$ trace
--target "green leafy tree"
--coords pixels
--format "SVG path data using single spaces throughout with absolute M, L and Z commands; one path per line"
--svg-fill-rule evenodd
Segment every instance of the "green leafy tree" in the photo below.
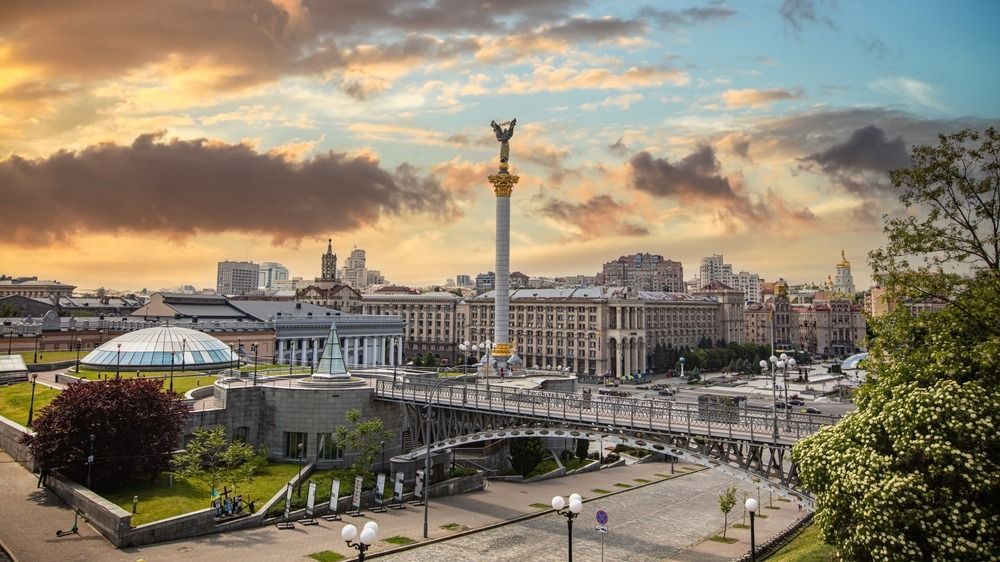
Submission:
M 734 486 L 729 486 L 719 497 L 719 509 L 724 515 L 723 539 L 725 540 L 728 526 L 728 514 L 735 505 L 736 501 L 737 488 Z
M 545 458 L 546 454 L 541 438 L 535 437 L 521 438 L 511 439 L 509 443 L 509 447 L 511 459 L 511 463 L 515 471 L 525 477 Z
M 438 357 L 432 353 L 428 352 L 424 358 L 423 363 L 423 367 L 435 367 L 435 368 L 440 366 L 440 361 Z
M 841 555 L 850 560 L 995 560 L 1000 548 L 1000 449 L 996 422 L 1000 417 L 1000 270 L 998 264 L 1000 214 L 1000 143 L 993 128 L 981 136 L 968 131 L 941 137 L 937 147 L 915 147 L 911 167 L 890 174 L 909 215 L 904 218 L 885 218 L 886 246 L 868 255 L 877 280 L 886 287 L 891 302 L 905 304 L 908 299 L 933 297 L 950 303 L 941 312 L 913 314 L 904 306 L 896 306 L 889 314 L 874 320 L 868 362 L 869 380 L 858 392 L 858 410 L 797 444 L 792 452 L 804 485 L 816 495 L 816 520 L 826 541 L 837 546 Z
M 345 416 L 349 426 L 340 426 L 336 428 L 334 437 L 338 447 L 357 455 L 352 466 L 356 474 L 366 476 L 381 450 L 383 441 L 389 441 L 394 434 L 385 428 L 381 418 L 373 418 L 362 420 L 361 410 L 356 409 L 350 409 Z
M 196 429 L 193 436 L 183 451 L 175 455 L 173 461 L 174 470 L 183 477 L 208 484 L 213 491 L 227 484 L 232 486 L 234 493 L 238 484 L 251 481 L 256 472 L 266 463 L 266 450 L 256 451 L 249 445 L 241 441 L 227 441 L 224 426 L 216 426 L 210 429 L 202 427 Z

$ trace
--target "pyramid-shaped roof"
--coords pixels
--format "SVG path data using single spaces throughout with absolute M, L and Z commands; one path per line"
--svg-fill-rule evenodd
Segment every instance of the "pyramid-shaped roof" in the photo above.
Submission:
M 336 327 L 336 322 L 333 320 L 317 369 L 313 376 L 322 377 L 345 377 L 349 376 L 339 342 L 339 337 Z

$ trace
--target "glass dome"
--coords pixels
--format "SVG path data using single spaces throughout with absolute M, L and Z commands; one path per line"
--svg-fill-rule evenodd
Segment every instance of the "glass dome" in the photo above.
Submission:
M 120 364 L 121 370 L 169 370 L 171 365 L 178 370 L 209 370 L 233 366 L 237 361 L 237 357 L 227 345 L 211 335 L 195 330 L 173 326 L 161 326 L 129 332 L 106 342 L 87 354 L 80 362 L 82 367 L 97 370 L 116 369 Z

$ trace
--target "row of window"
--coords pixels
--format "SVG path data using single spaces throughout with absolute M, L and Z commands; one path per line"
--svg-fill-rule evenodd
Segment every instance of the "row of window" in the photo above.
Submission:
M 284 457 L 289 458 L 314 458 L 320 460 L 341 460 L 343 456 L 343 449 L 337 446 L 333 433 L 316 433 L 316 451 L 309 451 L 309 434 L 297 432 L 284 432 Z

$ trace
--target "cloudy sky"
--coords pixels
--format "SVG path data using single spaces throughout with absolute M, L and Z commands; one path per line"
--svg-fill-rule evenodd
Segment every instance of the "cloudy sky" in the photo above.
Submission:
M 1000 2 L 871 2 L 840 0 L 780 0 L 743 3 L 516 0 L 332 1 L 278 0 L 82 0 L 63 2 L 7 0 L 0 4 L 0 273 L 54 278 L 84 287 L 155 288 L 184 283 L 213 288 L 217 260 L 282 261 L 296 276 L 315 277 L 329 237 L 342 261 L 354 245 L 368 250 L 369 264 L 395 282 L 420 285 L 493 268 L 494 197 L 485 177 L 496 168 L 498 146 L 488 123 L 518 118 L 511 149 L 511 169 L 522 177 L 512 199 L 512 268 L 533 275 L 592 274 L 618 255 L 644 250 L 682 261 L 690 278 L 702 256 L 721 252 L 735 267 L 797 282 L 825 280 L 844 247 L 862 287 L 869 281 L 864 255 L 882 242 L 880 216 L 900 211 L 885 171 L 908 164 L 910 147 L 933 142 L 937 133 L 998 124 L 996 53 L 1000 51 Z

